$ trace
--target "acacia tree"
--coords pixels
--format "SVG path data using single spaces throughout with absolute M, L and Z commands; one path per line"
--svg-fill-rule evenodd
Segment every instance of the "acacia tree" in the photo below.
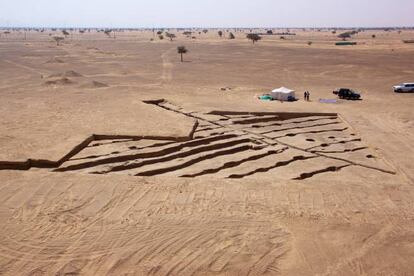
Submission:
M 56 42 L 58 47 L 60 44 L 60 42 L 64 40 L 64 37 L 58 36 L 54 36 L 53 38 Z
M 183 62 L 183 54 L 186 54 L 188 51 L 185 46 L 181 46 L 177 47 L 177 53 L 181 55 L 181 62 Z
M 351 38 L 353 34 L 354 35 L 358 34 L 358 31 L 357 30 L 352 30 L 354 31 L 350 31 L 339 34 L 338 37 L 344 40 L 344 42 L 347 38 Z
M 248 33 L 246 37 L 253 42 L 253 44 L 258 41 L 262 39 L 263 38 L 259 35 L 254 33 Z
M 176 38 L 176 35 L 171 33 L 167 33 L 169 32 L 165 33 L 165 36 L 169 38 L 171 40 L 169 41 L 173 41 L 174 38 Z
M 346 32 L 339 34 L 338 37 L 345 41 L 347 38 L 351 38 L 351 34 L 349 32 Z
M 104 30 L 104 32 L 110 39 L 111 35 L 110 35 L 112 31 L 113 35 L 113 38 L 116 39 L 115 32 L 114 30 L 110 29 L 106 30 Z

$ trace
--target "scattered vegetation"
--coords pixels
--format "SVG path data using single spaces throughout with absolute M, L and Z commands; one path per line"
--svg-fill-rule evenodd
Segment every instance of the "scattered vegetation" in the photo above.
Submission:
M 310 46 L 314 43 L 312 41 L 308 41 L 307 45 L 308 44 Z
M 230 39 L 235 39 L 235 37 L 233 33 L 231 32 L 230 31 L 229 38 Z
M 221 39 L 223 35 L 223 32 L 222 31 L 218 31 L 218 35 L 219 35 Z

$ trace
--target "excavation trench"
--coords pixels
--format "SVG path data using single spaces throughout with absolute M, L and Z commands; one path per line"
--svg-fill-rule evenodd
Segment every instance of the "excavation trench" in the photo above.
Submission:
M 351 161 L 355 154 L 369 148 L 362 145 L 349 149 L 340 147 L 327 150 L 330 145 L 361 142 L 361 138 L 349 138 L 349 140 L 326 142 L 326 132 L 344 132 L 340 136 L 353 135 L 348 133 L 351 126 L 345 124 L 341 129 L 338 125 L 342 123 L 340 115 L 331 113 L 246 112 L 214 111 L 204 114 L 186 111 L 163 100 L 145 101 L 145 102 L 196 120 L 187 137 L 124 136 L 120 135 L 93 135 L 78 145 L 58 161 L 38 160 L 30 159 L 23 162 L 0 162 L 0 169 L 15 169 L 26 170 L 33 167 L 42 168 L 52 168 L 55 172 L 78 171 L 85 170 L 90 173 L 104 174 L 127 171 L 131 174 L 139 176 L 152 176 L 173 173 L 178 176 L 189 178 L 220 174 L 230 178 L 238 179 L 262 173 L 268 173 L 274 169 L 286 167 L 293 163 L 311 159 L 322 158 L 343 162 L 344 166 L 333 166 L 310 172 L 297 172 L 295 180 L 304 180 L 323 173 L 336 172 L 348 166 L 356 166 L 391 174 L 395 172 Z M 287 160 L 283 160 L 281 153 L 291 149 L 299 153 Z M 302 148 L 294 144 L 303 145 L 301 139 L 319 144 L 309 148 Z M 342 153 L 349 153 L 350 160 L 336 156 Z M 88 146 L 88 151 L 83 155 L 75 156 Z M 269 166 L 267 157 L 276 158 Z M 370 157 L 372 154 L 360 153 Z M 139 140 L 148 140 L 143 143 Z M 336 138 L 331 135 L 329 139 Z M 94 141 L 104 141 L 92 143 Z

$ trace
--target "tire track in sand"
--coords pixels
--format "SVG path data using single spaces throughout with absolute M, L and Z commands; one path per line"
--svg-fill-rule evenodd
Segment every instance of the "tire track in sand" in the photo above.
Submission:
M 172 71 L 174 66 L 169 57 L 169 55 L 172 51 L 172 49 L 168 50 L 161 55 L 162 63 L 162 72 L 161 79 L 163 84 L 172 81 L 173 77 L 173 75 Z

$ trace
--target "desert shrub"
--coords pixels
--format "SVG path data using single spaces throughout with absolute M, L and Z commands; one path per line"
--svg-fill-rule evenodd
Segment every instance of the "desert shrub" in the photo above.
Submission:
M 160 35 L 164 32 L 161 31 L 157 31 L 157 35 Z
M 160 40 L 163 40 L 164 38 L 164 36 L 162 35 L 160 35 L 158 36 Z
M 235 37 L 233 33 L 231 32 L 230 31 L 229 38 L 230 39 L 235 39 Z
M 266 34 L 267 33 L 269 35 L 273 35 L 273 31 L 271 30 L 267 30 Z
M 308 44 L 310 46 L 314 43 L 312 41 L 308 41 L 307 45 Z
M 223 36 L 223 32 L 222 31 L 218 31 L 218 36 L 219 34 L 220 38 Z

